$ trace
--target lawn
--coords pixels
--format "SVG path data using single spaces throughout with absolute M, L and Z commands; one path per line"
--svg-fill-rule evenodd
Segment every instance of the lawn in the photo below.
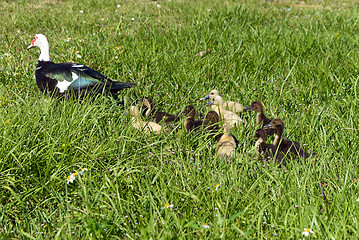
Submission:
M 299 239 L 303 238 L 332 239 L 359 239 L 359 195 L 358 191 L 359 169 L 358 104 L 359 76 L 359 1 L 233 1 L 215 0 L 193 1 L 117 1 L 83 0 L 79 1 L 16 0 L 1 2 L 0 49 L 0 216 L 0 239 L 219 239 Z M 217 159 L 214 140 L 208 140 L 202 133 L 188 133 L 180 122 L 173 131 L 147 135 L 132 128 L 130 116 L 123 114 L 143 96 L 152 96 L 155 104 L 168 112 L 180 115 L 186 105 L 193 104 L 197 110 L 206 113 L 211 109 L 200 98 L 217 88 L 225 99 L 238 101 L 248 106 L 254 101 L 262 101 L 269 118 L 281 118 L 285 124 L 285 137 L 299 142 L 310 152 L 317 154 L 307 159 L 291 160 L 285 168 L 273 162 L 260 162 L 255 152 L 253 136 L 257 128 L 255 114 L 247 111 L 241 115 L 246 125 L 231 132 L 240 142 L 233 159 Z M 43 33 L 49 39 L 51 59 L 55 62 L 75 62 L 88 65 L 115 80 L 136 83 L 135 87 L 121 91 L 119 96 L 100 95 L 92 98 L 59 100 L 43 94 L 37 89 L 34 75 L 39 49 L 25 50 L 35 33 Z M 74 172 L 80 172 L 72 183 L 67 183 L 67 177 Z M 313 231 L 307 238 L 302 234 L 306 227 Z

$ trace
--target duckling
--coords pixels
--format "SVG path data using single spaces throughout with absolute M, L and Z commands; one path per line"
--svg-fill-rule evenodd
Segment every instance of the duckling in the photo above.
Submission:
M 201 120 L 195 120 L 196 111 L 194 107 L 195 106 L 190 105 L 188 107 L 187 105 L 184 111 L 184 114 L 186 117 L 184 121 L 184 125 L 187 130 L 190 131 L 194 130 L 195 131 L 199 130 L 203 124 L 203 121 Z
M 205 119 L 203 123 L 206 127 L 205 129 L 209 134 L 208 133 L 208 138 L 212 138 L 214 137 L 218 142 L 219 140 L 219 138 L 224 134 L 220 134 L 218 133 L 221 127 L 220 127 L 218 123 L 219 121 L 219 115 L 214 111 L 209 111 L 206 115 Z
M 230 158 L 232 158 L 236 148 L 238 146 L 238 142 L 236 138 L 229 133 L 230 129 L 230 127 L 231 126 L 227 125 L 224 130 L 224 132 L 221 136 L 218 142 L 216 143 L 217 153 L 218 158 L 223 159 L 221 158 L 226 157 L 227 161 Z
M 224 103 L 224 107 L 225 107 L 230 111 L 231 111 L 235 113 L 241 113 L 245 109 L 243 105 L 239 103 L 232 101 L 225 101 Z M 209 94 L 202 98 L 200 99 L 202 100 L 206 99 L 210 99 L 217 96 L 221 96 L 220 95 L 218 90 L 212 90 Z
M 245 109 L 250 111 L 253 110 L 257 112 L 256 121 L 257 121 L 257 125 L 260 125 L 262 122 L 262 126 L 263 126 L 270 123 L 271 119 L 270 119 L 264 115 L 263 108 L 263 106 L 261 102 L 257 101 L 254 101 L 250 106 L 245 108 Z M 268 135 L 270 136 L 274 134 L 274 130 L 270 128 L 266 128 L 268 129 L 265 129 L 266 133 L 266 135 Z
M 140 104 L 142 105 L 142 109 L 145 110 L 144 116 L 153 118 L 156 123 L 158 123 L 164 120 L 167 124 L 168 123 L 180 120 L 179 119 L 177 116 L 167 113 L 163 111 L 156 110 L 154 107 L 153 100 L 151 97 L 145 97 Z
M 303 157 L 307 158 L 311 155 L 305 151 L 300 145 L 298 142 L 292 141 L 282 138 L 282 136 L 284 129 L 284 124 L 282 120 L 280 119 L 274 119 L 268 124 L 263 127 L 267 128 L 271 128 L 274 129 L 276 135 L 274 139 L 273 144 L 279 150 L 276 150 L 280 153 L 284 153 L 282 154 L 287 155 L 289 154 L 295 157 Z
M 274 154 L 275 154 L 276 148 L 273 144 L 270 144 L 266 143 L 266 137 L 267 137 L 266 133 L 264 129 L 257 129 L 254 136 L 254 139 L 258 139 L 257 140 L 255 144 L 255 149 L 257 153 L 258 154 L 264 156 L 265 159 L 273 158 Z
M 159 134 L 161 132 L 162 126 L 154 122 L 149 122 L 141 121 L 139 117 L 140 113 L 138 107 L 136 106 L 131 106 L 129 109 L 128 113 L 132 116 L 132 122 L 131 120 L 132 126 L 136 129 L 142 129 L 147 133 L 154 132 L 157 134 Z
M 232 127 L 236 125 L 238 126 L 243 122 L 241 118 L 236 114 L 234 112 L 225 110 L 224 105 L 224 101 L 222 97 L 221 96 L 217 96 L 212 98 L 211 97 L 212 108 L 224 121 L 224 127 L 226 127 L 228 125 Z

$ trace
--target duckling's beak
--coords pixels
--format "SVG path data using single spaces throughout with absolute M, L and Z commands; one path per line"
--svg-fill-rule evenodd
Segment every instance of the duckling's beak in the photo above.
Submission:
M 252 109 L 249 105 L 248 107 L 244 107 L 244 110 L 247 111 L 251 111 Z
M 206 95 L 206 96 L 200 99 L 201 100 L 203 100 L 210 99 L 209 95 Z
M 272 128 L 272 127 L 271 123 L 269 123 L 267 124 L 263 127 L 267 129 L 268 128 Z

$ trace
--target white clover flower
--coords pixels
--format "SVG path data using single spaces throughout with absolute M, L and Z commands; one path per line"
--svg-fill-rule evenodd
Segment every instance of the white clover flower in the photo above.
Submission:
M 82 10 L 79 11 L 81 14 L 85 12 Z
M 72 38 L 67 37 L 66 42 L 69 42 L 71 39 Z
M 308 228 L 304 228 L 304 232 L 301 233 L 306 237 L 307 237 L 311 234 L 314 234 L 314 232 Z
M 156 7 L 160 8 L 162 7 L 158 4 L 156 4 Z
M 77 54 L 77 58 L 81 58 L 83 57 L 79 54 Z
M 166 204 L 165 203 L 164 207 L 160 208 L 162 209 L 173 208 L 174 205 Z

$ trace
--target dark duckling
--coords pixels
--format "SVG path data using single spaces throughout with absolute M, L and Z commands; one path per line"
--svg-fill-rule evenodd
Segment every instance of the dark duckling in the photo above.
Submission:
M 163 121 L 166 123 L 170 123 L 176 121 L 180 120 L 179 119 L 177 116 L 167 113 L 163 111 L 158 110 L 154 107 L 153 100 L 151 97 L 145 97 L 140 104 L 143 111 L 142 114 L 146 116 L 147 117 L 149 117 L 153 118 L 156 123 Z
M 276 151 L 277 147 L 272 144 L 268 143 L 266 143 L 266 139 L 267 135 L 265 130 L 263 129 L 257 129 L 254 136 L 254 139 L 258 139 L 257 140 L 255 144 L 255 149 L 256 151 L 260 156 L 261 161 L 262 159 L 266 160 L 275 159 L 277 163 L 281 164 L 285 166 L 286 164 L 283 153 L 279 152 L 278 152 L 276 156 Z
M 184 125 L 187 130 L 190 131 L 196 131 L 200 129 L 203 125 L 203 121 L 201 120 L 195 120 L 196 111 L 194 107 L 195 106 L 190 105 L 188 107 L 187 105 L 183 113 L 186 117 L 184 121 Z
M 266 128 L 270 128 L 274 130 L 276 135 L 273 142 L 273 145 L 278 148 L 278 152 L 287 155 L 289 154 L 295 157 L 303 157 L 307 158 L 311 155 L 305 151 L 300 145 L 298 142 L 292 141 L 282 138 L 283 133 L 284 129 L 284 124 L 282 120 L 280 119 L 274 119 L 268 124 L 264 126 Z
M 221 128 L 218 123 L 219 121 L 219 115 L 214 111 L 209 111 L 206 115 L 205 119 L 203 123 L 205 126 L 206 131 L 209 133 L 208 136 L 209 138 L 213 138 L 213 137 L 218 141 L 220 137 L 219 135 L 219 131 Z
M 268 117 L 264 115 L 264 112 L 262 103 L 258 101 L 254 101 L 250 106 L 245 108 L 246 110 L 251 111 L 256 111 L 257 113 L 256 119 L 257 125 L 261 125 L 262 122 L 262 126 L 269 124 L 272 121 Z M 266 133 L 266 135 L 268 135 L 270 136 L 274 134 L 274 130 L 270 128 L 266 128 L 268 129 L 265 129 Z

